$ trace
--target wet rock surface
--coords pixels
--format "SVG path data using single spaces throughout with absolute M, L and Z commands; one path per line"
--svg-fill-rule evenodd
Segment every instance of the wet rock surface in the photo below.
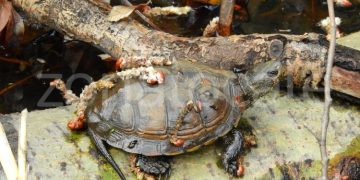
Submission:
M 257 146 L 244 156 L 245 179 L 276 177 L 281 178 L 285 176 L 279 165 L 292 162 L 312 162 L 313 168 L 307 170 L 307 174 L 302 174 L 302 177 L 318 177 L 320 172 L 316 162 L 320 159 L 319 147 L 314 136 L 320 133 L 320 122 L 322 111 L 322 100 L 315 97 L 292 97 L 287 94 L 276 91 L 256 101 L 252 107 L 245 111 L 243 119 L 253 126 L 257 139 Z M 29 179 L 101 179 L 118 178 L 113 170 L 100 155 L 92 144 L 86 132 L 72 132 L 66 128 L 67 121 L 75 116 L 73 106 L 50 109 L 30 112 L 28 118 L 28 149 Z M 207 179 L 226 179 L 230 177 L 220 165 L 220 159 L 221 147 L 210 145 L 198 151 L 177 156 L 171 159 L 172 165 L 171 179 L 190 179 L 194 178 Z M 358 107 L 336 102 L 331 111 L 331 121 L 328 136 L 328 149 L 331 157 L 344 151 L 352 140 L 360 135 L 360 112 Z M 6 132 L 14 149 L 17 143 L 17 130 L 19 122 L 19 113 L 6 115 L 0 115 L 0 120 L 7 130 Z M 128 154 L 111 147 L 110 151 L 116 161 L 130 179 L 135 178 L 130 169 L 130 158 Z M 4 179 L 4 174 L 0 171 L 0 179 Z
M 254 103 L 252 107 L 246 110 L 242 120 L 248 122 L 254 129 L 257 139 L 257 146 L 244 156 L 245 179 L 267 179 L 272 178 L 279 179 L 295 176 L 290 172 L 295 172 L 296 177 L 315 178 L 320 176 L 320 151 L 315 136 L 320 133 L 320 124 L 323 107 L 323 103 L 320 99 L 304 93 L 302 97 L 294 96 L 290 93 L 274 91 Z M 27 128 L 28 136 L 28 151 L 29 179 L 118 179 L 116 173 L 100 154 L 92 144 L 86 132 L 71 132 L 66 126 L 68 120 L 75 117 L 73 105 L 58 108 L 29 112 Z M 335 100 L 331 110 L 331 120 L 328 133 L 328 150 L 331 158 L 336 159 L 340 155 L 360 155 L 360 107 Z M 194 152 L 177 156 L 171 159 L 172 166 L 171 179 L 229 179 L 230 177 L 221 166 L 220 158 L 221 146 L 211 145 Z M 17 146 L 17 130 L 19 126 L 20 113 L 0 115 L 0 121 L 4 127 L 12 148 L 15 154 Z M 110 147 L 110 152 L 127 177 L 131 179 L 136 179 L 130 168 L 130 155 L 119 150 Z M 360 33 L 355 33 L 339 40 L 338 43 L 360 49 L 359 42 L 356 40 Z M 0 166 L 0 179 L 6 178 Z

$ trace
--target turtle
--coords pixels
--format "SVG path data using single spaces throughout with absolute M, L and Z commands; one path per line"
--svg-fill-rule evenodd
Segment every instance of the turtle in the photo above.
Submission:
M 236 128 L 242 113 L 249 104 L 257 97 L 267 92 L 274 85 L 279 74 L 280 63 L 275 61 L 258 66 L 246 73 L 236 73 L 232 71 L 219 69 L 196 63 L 179 61 L 167 67 L 158 67 L 157 70 L 165 74 L 165 83 L 153 85 L 137 79 L 129 79 L 123 80 L 116 77 L 116 73 L 105 76 L 100 80 L 115 83 L 111 88 L 103 88 L 90 98 L 84 112 L 89 135 L 100 152 L 115 170 L 121 179 L 126 179 L 122 172 L 107 150 L 106 144 L 132 154 L 136 154 L 136 162 L 142 172 L 154 175 L 159 175 L 169 172 L 170 164 L 167 157 L 195 151 L 204 146 L 211 144 L 219 139 L 224 139 L 225 144 L 225 151 L 222 156 L 222 163 L 226 171 L 235 176 L 239 175 L 239 169 L 237 160 L 242 149 L 244 138 L 240 131 Z

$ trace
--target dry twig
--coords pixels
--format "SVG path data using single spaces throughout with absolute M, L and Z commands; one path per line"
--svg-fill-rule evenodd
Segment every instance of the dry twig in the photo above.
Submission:
M 90 2 L 100 8 L 108 14 L 109 14 L 112 8 L 110 5 L 102 1 L 96 0 L 89 0 Z M 153 29 L 158 30 L 160 31 L 161 29 L 156 25 L 148 18 L 138 10 L 133 11 L 144 21 L 150 25 Z M 126 6 L 134 6 L 127 0 L 121 0 L 121 3 Z
M 148 18 L 138 10 L 133 11 L 144 21 L 148 24 L 154 29 L 160 31 L 162 30 L 156 25 Z M 127 0 L 121 0 L 121 3 L 126 6 L 133 6 L 132 3 L 131 3 Z
M 27 165 L 26 161 L 27 147 L 26 139 L 27 139 L 26 131 L 27 117 L 28 113 L 27 109 L 25 109 L 21 112 L 20 127 L 19 131 L 18 150 L 18 180 L 26 180 L 27 178 Z
M 0 56 L 0 61 L 2 61 L 12 63 L 23 65 L 30 65 L 30 63 L 28 62 L 13 58 L 9 58 L 3 57 Z
M 221 4 L 220 14 L 219 19 L 219 34 L 222 36 L 229 36 L 231 33 L 231 27 L 233 16 L 234 7 L 235 3 L 235 0 L 223 0 Z
M 5 173 L 8 180 L 16 180 L 18 172 L 18 170 L 16 162 L 12 152 L 8 141 L 3 127 L 0 121 L 0 162 L 3 168 Z
M 322 178 L 323 180 L 327 180 L 328 178 L 327 174 L 328 166 L 328 158 L 326 144 L 327 130 L 329 122 L 329 113 L 332 100 L 330 93 L 331 81 L 331 75 L 333 62 L 334 58 L 336 41 L 336 25 L 335 21 L 334 4 L 333 0 L 327 0 L 331 28 L 330 33 L 330 45 L 328 51 L 328 55 L 326 69 L 326 73 L 324 78 L 325 86 L 325 99 L 324 110 L 321 125 L 321 133 L 320 146 L 322 165 Z
M 38 73 L 34 73 L 34 74 L 28 76 L 13 83 L 3 89 L 0 90 L 0 95 L 1 95 L 7 92 L 15 87 L 24 83 L 28 81 L 26 80 L 28 80 L 35 76 Z

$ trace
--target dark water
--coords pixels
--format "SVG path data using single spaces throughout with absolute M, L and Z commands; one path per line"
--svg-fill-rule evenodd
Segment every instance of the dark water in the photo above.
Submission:
M 239 12 L 235 11 L 235 17 L 233 21 L 233 34 L 240 34 L 263 33 L 277 33 L 302 34 L 309 32 L 325 33 L 317 24 L 320 20 L 326 18 L 328 13 L 326 1 L 314 0 L 250 0 L 247 5 L 247 17 L 239 17 Z M 212 18 L 218 16 L 219 10 L 219 6 L 198 5 L 193 7 L 194 11 L 189 13 L 188 16 L 172 17 L 159 17 L 154 20 L 166 31 L 175 34 L 186 36 L 196 36 L 201 35 L 203 30 Z M 360 7 L 358 2 L 353 2 L 353 6 L 348 8 L 336 7 L 336 15 L 342 19 L 342 23 L 339 28 L 343 33 L 347 34 L 356 31 L 360 29 Z
M 250 22 L 241 25 L 243 32 L 247 34 L 256 32 L 259 33 L 278 33 L 285 32 L 293 34 L 302 34 L 308 32 L 317 32 L 321 33 L 322 31 L 316 24 L 322 19 L 326 18 L 328 13 L 327 6 L 325 1 L 313 0 L 305 0 L 301 1 L 297 0 L 288 0 L 284 1 L 280 0 L 270 0 L 266 1 L 254 0 L 249 3 Z M 360 26 L 359 4 L 353 2 L 354 6 L 349 8 L 344 8 L 336 7 L 336 16 L 340 17 L 343 22 L 339 27 L 344 33 L 348 33 L 359 30 Z
M 85 85 L 89 83 L 88 80 L 96 80 L 102 77 L 103 74 L 112 70 L 110 65 L 100 59 L 97 55 L 103 52 L 88 44 L 80 41 L 70 40 L 65 40 L 63 35 L 53 30 L 45 31 L 27 28 L 29 33 L 25 35 L 25 39 L 32 34 L 36 34 L 30 41 L 19 45 L 19 48 L 0 49 L 0 57 L 4 57 L 11 58 L 26 62 L 31 65 L 22 67 L 14 63 L 5 62 L 0 60 L 0 95 L 0 113 L 8 113 L 20 111 L 25 108 L 29 110 L 48 108 L 65 105 L 60 92 L 55 89 L 51 90 L 48 84 L 53 80 L 59 78 L 65 80 L 72 78 L 76 78 L 70 87 L 73 92 L 79 95 Z M 15 83 L 14 87 L 4 93 L 1 92 Z

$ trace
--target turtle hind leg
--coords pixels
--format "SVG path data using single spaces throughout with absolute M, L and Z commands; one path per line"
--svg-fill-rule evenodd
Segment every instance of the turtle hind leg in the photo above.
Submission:
M 148 174 L 152 174 L 158 176 L 162 174 L 168 173 L 170 169 L 170 164 L 167 158 L 162 156 L 151 156 L 153 157 L 137 154 L 136 157 L 136 164 L 140 169 L 142 171 Z
M 107 150 L 102 139 L 98 136 L 89 128 L 89 132 L 90 136 L 95 144 L 95 145 L 101 153 L 114 169 L 119 176 L 121 180 L 126 180 L 125 176 L 124 175 L 121 170 L 111 156 Z
M 238 169 L 239 169 L 237 160 L 240 154 L 242 147 L 243 141 L 243 137 L 240 131 L 236 130 L 233 130 L 227 135 L 223 138 L 224 142 L 226 145 L 225 151 L 223 155 L 222 163 L 224 166 L 226 171 L 231 174 L 235 176 L 239 176 Z

